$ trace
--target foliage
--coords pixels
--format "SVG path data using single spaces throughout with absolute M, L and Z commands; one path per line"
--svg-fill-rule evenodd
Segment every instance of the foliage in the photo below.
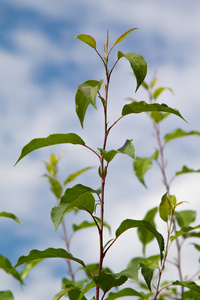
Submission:
M 92 149 L 77 133 L 53 134 L 45 138 L 35 138 L 24 147 L 16 164 L 24 157 L 33 151 L 45 147 L 60 144 L 72 144 L 87 148 L 89 153 L 96 156 L 99 162 L 98 173 L 101 187 L 97 189 L 80 183 L 68 188 L 68 185 L 80 175 L 91 168 L 87 167 L 67 176 L 62 184 L 58 179 L 58 164 L 61 157 L 56 158 L 53 153 L 50 157 L 50 161 L 45 163 L 47 174 L 43 175 L 49 180 L 51 190 L 57 200 L 57 205 L 51 209 L 51 218 L 56 230 L 62 225 L 66 249 L 58 249 L 50 248 L 43 250 L 33 250 L 27 255 L 20 257 L 14 268 L 26 264 L 26 268 L 30 269 L 42 260 L 48 258 L 61 258 L 67 261 L 69 277 L 63 279 L 62 289 L 54 296 L 54 300 L 67 296 L 70 300 L 93 299 L 102 299 L 112 300 L 129 296 L 139 299 L 163 299 L 167 298 L 186 299 L 200 299 L 200 287 L 195 281 L 193 275 L 189 274 L 191 280 L 185 280 L 181 268 L 181 252 L 182 244 L 180 239 L 185 240 L 193 236 L 200 237 L 199 233 L 195 231 L 200 225 L 190 226 L 195 220 L 196 215 L 194 211 L 178 211 L 177 208 L 183 203 L 177 201 L 176 196 L 170 193 L 170 183 L 179 175 L 200 171 L 184 166 L 181 171 L 177 171 L 171 181 L 167 180 L 164 148 L 171 141 L 178 138 L 193 135 L 200 135 L 197 131 L 186 132 L 181 129 L 177 129 L 161 138 L 160 129 L 160 124 L 170 116 L 175 116 L 185 120 L 178 110 L 157 102 L 159 97 L 166 90 L 173 92 L 170 88 L 162 87 L 156 88 L 156 77 L 149 84 L 144 81 L 146 76 L 147 65 L 143 57 L 135 53 L 125 53 L 118 51 L 116 60 L 113 65 L 109 66 L 109 58 L 114 47 L 137 28 L 133 28 L 121 35 L 110 48 L 108 31 L 103 56 L 97 49 L 97 42 L 91 35 L 80 34 L 76 38 L 91 47 L 100 59 L 105 69 L 105 80 L 88 80 L 79 85 L 75 97 L 76 113 L 82 127 L 84 126 L 84 122 L 89 105 L 97 109 L 97 101 L 103 106 L 104 134 L 103 144 Z M 125 154 L 130 158 L 136 175 L 140 182 L 146 187 L 144 176 L 156 162 L 159 166 L 166 191 L 158 205 L 147 212 L 143 220 L 126 219 L 120 224 L 113 237 L 109 240 L 105 240 L 104 231 L 106 227 L 110 232 L 110 225 L 104 220 L 106 196 L 105 191 L 105 185 L 110 164 L 118 154 Z M 110 133 L 114 126 L 129 114 L 133 116 L 140 113 L 145 113 L 151 121 L 157 141 L 157 149 L 148 157 L 135 157 L 135 149 L 131 139 L 126 139 L 123 145 L 117 149 L 108 150 L 107 145 Z M 124 58 L 128 61 L 136 80 L 136 93 L 141 85 L 147 92 L 148 96 L 147 102 L 134 100 L 123 106 L 121 114 L 110 126 L 107 106 L 109 101 L 109 90 L 111 75 L 119 61 Z M 143 256 L 131 258 L 128 267 L 118 273 L 114 273 L 103 264 L 107 254 L 120 236 L 130 229 L 136 229 L 143 248 Z M 88 265 L 82 259 L 74 257 L 70 251 L 71 239 L 77 231 L 89 228 L 96 227 L 99 243 L 99 262 Z M 177 260 L 175 264 L 178 270 L 179 276 L 176 281 L 162 282 L 162 277 L 167 261 L 168 253 L 173 242 L 177 249 Z M 70 213 L 79 213 L 83 211 L 89 218 L 78 224 L 71 224 L 72 235 L 68 236 L 68 227 L 65 222 L 65 216 Z M 158 244 L 158 248 L 155 254 L 149 257 L 145 256 L 147 246 L 154 238 Z M 165 237 L 157 230 L 155 219 L 158 213 L 167 228 Z M 78 264 L 80 270 L 84 270 L 85 277 L 80 281 L 76 280 L 74 266 L 71 262 Z M 199 250 L 199 244 L 193 243 L 194 249 Z M 81 247 L 88 247 L 84 243 Z M 14 275 L 14 269 L 10 272 Z

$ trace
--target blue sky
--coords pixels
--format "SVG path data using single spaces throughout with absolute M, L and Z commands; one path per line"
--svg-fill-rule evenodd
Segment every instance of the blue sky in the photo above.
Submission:
M 95 37 L 98 49 L 102 53 L 106 37 L 106 30 L 109 30 L 111 43 L 130 28 L 138 27 L 139 29 L 130 34 L 113 52 L 113 62 L 119 49 L 124 52 L 133 52 L 143 55 L 148 65 L 147 81 L 151 79 L 156 69 L 159 86 L 169 86 L 174 90 L 175 96 L 166 91 L 159 100 L 179 109 L 188 124 L 173 116 L 163 127 L 164 134 L 178 127 L 188 130 L 200 130 L 199 120 L 200 102 L 199 82 L 200 48 L 200 22 L 199 18 L 200 4 L 198 0 L 162 1 L 105 0 L 99 1 L 86 0 L 62 1 L 2 0 L 0 4 L 0 60 L 1 64 L 0 79 L 0 139 L 1 143 L 0 154 L 0 175 L 1 211 L 8 211 L 16 214 L 24 224 L 24 227 L 1 217 L 1 253 L 9 258 L 14 264 L 20 255 L 27 254 L 32 248 L 43 249 L 50 247 L 64 247 L 60 231 L 55 235 L 53 225 L 49 217 L 51 208 L 55 205 L 55 201 L 48 188 L 48 183 L 40 176 L 45 173 L 44 163 L 52 152 L 58 154 L 64 152 L 59 176 L 64 179 L 68 174 L 88 165 L 96 166 L 98 162 L 87 151 L 69 146 L 62 146 L 40 150 L 30 155 L 13 168 L 23 146 L 35 137 L 44 137 L 57 132 L 76 132 L 92 147 L 101 147 L 102 135 L 98 136 L 101 125 L 101 118 L 98 111 L 89 109 L 85 122 L 85 131 L 82 130 L 75 112 L 74 98 L 78 85 L 89 79 L 100 80 L 103 76 L 103 68 L 93 50 L 74 38 L 77 34 L 86 33 Z M 107 196 L 111 202 L 107 204 L 107 217 L 115 230 L 124 218 L 142 218 L 147 209 L 158 204 L 164 190 L 157 170 L 150 172 L 146 178 L 149 189 L 145 190 L 135 178 L 129 158 L 119 156 L 112 165 L 108 182 Z M 50 299 L 60 290 L 60 279 L 67 274 L 63 262 L 47 260 L 35 269 L 29 277 L 23 290 L 19 286 L 11 277 L 0 271 L 1 276 L 0 289 L 12 289 L 17 300 Z M 114 128 L 108 147 L 119 148 L 127 138 L 132 139 L 138 156 L 152 155 L 155 141 L 152 137 L 152 131 L 145 115 L 139 115 L 132 119 L 128 117 Z M 119 116 L 126 97 L 132 97 L 141 100 L 147 100 L 145 93 L 141 89 L 134 95 L 135 85 L 129 65 L 126 61 L 121 60 L 116 69 L 111 81 L 110 98 L 111 103 L 109 109 L 111 122 Z M 200 144 L 198 137 L 192 137 L 171 144 L 167 150 L 169 170 L 169 176 L 186 164 L 194 168 L 200 168 L 199 148 Z M 176 180 L 171 190 L 179 199 L 189 201 L 192 209 L 198 209 L 199 195 L 199 175 L 189 175 Z M 126 266 L 127 261 L 119 258 L 120 250 L 128 255 L 140 255 L 141 245 L 125 247 L 126 241 L 122 240 L 106 261 L 116 271 Z M 96 260 L 93 246 L 88 248 L 86 253 L 79 245 L 82 236 L 73 242 L 73 254 L 85 258 L 87 262 Z M 82 184 L 92 183 L 94 188 L 99 186 L 97 171 L 93 170 L 80 179 Z M 89 246 L 96 239 L 93 231 L 88 231 L 86 238 Z M 127 235 L 131 240 L 134 235 Z M 162 223 L 161 231 L 165 229 Z

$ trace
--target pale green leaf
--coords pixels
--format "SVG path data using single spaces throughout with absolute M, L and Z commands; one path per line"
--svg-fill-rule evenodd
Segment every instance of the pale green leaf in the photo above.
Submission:
M 104 159 L 108 162 L 110 162 L 115 156 L 115 155 L 119 153 L 129 155 L 133 160 L 135 156 L 135 149 L 132 143 L 132 140 L 126 140 L 125 144 L 120 148 L 118 150 L 114 150 L 106 151 L 102 149 L 99 149 L 100 152 Z
M 126 36 L 134 30 L 138 28 L 134 28 L 132 29 L 131 29 L 127 31 L 118 38 L 114 43 L 112 47 L 113 49 L 113 47 L 124 39 L 126 38 Z
M 85 142 L 76 134 L 72 133 L 69 133 L 65 134 L 52 134 L 45 138 L 37 138 L 32 140 L 23 148 L 20 156 L 15 165 L 24 157 L 28 154 L 40 148 L 59 144 L 63 144 L 68 143 L 76 145 L 81 145 L 85 146 Z
M 86 112 L 89 104 L 92 104 L 95 109 L 97 108 L 96 105 L 96 98 L 97 94 L 101 88 L 102 82 L 94 80 L 89 80 L 83 83 L 84 84 L 79 85 L 75 98 L 76 108 L 76 112 L 79 119 L 82 127 L 83 127 L 83 124 Z
M 83 299 L 83 296 L 90 290 L 96 286 L 95 282 L 93 280 L 87 284 L 83 290 L 84 291 L 80 291 L 82 292 L 80 293 L 78 298 L 76 299 L 79 300 Z
M 22 283 L 23 283 L 23 281 L 20 275 L 17 271 L 18 270 L 13 269 L 13 267 L 10 262 L 7 258 L 1 255 L 0 256 L 0 269 L 3 269 L 6 273 L 10 274 L 16 279 Z
M 64 180 L 64 185 L 67 185 L 68 183 L 73 181 L 74 180 L 80 175 L 88 170 L 89 170 L 93 167 L 86 167 L 86 168 L 79 170 L 69 175 L 65 181 Z
M 162 197 L 161 202 L 159 206 L 159 214 L 162 220 L 166 222 L 168 221 L 168 218 L 172 208 L 168 197 L 166 192 Z
M 17 222 L 21 224 L 22 225 L 24 224 L 16 217 L 17 216 L 11 213 L 5 212 L 0 212 L 0 217 L 4 217 L 12 219 Z
M 188 168 L 187 166 L 183 166 L 181 171 L 176 172 L 175 175 L 177 176 L 182 174 L 191 173 L 199 173 L 200 171 L 200 169 L 196 169 L 196 170 Z
M 114 293 L 112 292 L 110 292 L 108 296 L 105 300 L 114 300 L 118 298 L 124 297 L 128 297 L 128 296 L 132 297 L 137 296 L 135 297 L 140 297 L 141 299 L 145 299 L 145 297 L 143 293 L 140 293 L 135 290 L 131 288 L 127 288 L 123 289 L 119 291 Z
M 175 211 L 174 213 L 178 224 L 182 229 L 182 227 L 186 227 L 190 225 L 191 223 L 195 221 L 196 217 L 196 211 L 190 210 L 185 210 L 183 211 Z
M 200 225 L 198 225 L 194 227 L 189 226 L 185 227 L 182 227 L 181 230 L 177 231 L 175 235 L 176 236 L 172 236 L 171 235 L 170 240 L 173 241 L 177 238 L 186 234 L 187 233 L 196 229 L 199 229 L 200 227 Z
M 161 259 L 162 259 L 162 253 L 164 249 L 164 240 L 162 236 L 155 228 L 150 222 L 143 220 L 137 220 L 127 219 L 122 222 L 119 227 L 116 231 L 116 238 L 117 238 L 124 232 L 129 229 L 134 228 L 141 228 L 149 230 L 155 237 L 157 241 L 159 246 Z
M 67 295 L 69 291 L 76 289 L 76 287 L 74 286 L 70 286 L 70 287 L 62 289 L 62 290 L 53 297 L 53 300 L 58 300 L 62 298 L 63 296 Z
M 157 99 L 163 91 L 168 90 L 173 93 L 173 90 L 171 88 L 165 87 L 160 87 L 156 89 L 153 94 L 153 97 L 156 101 Z
M 157 123 L 159 123 L 171 114 L 169 113 L 165 113 L 158 111 L 155 111 L 151 112 L 151 118 Z
M 157 103 L 149 104 L 144 101 L 140 101 L 140 102 L 135 101 L 131 103 L 124 106 L 122 111 L 122 115 L 126 115 L 131 113 L 135 113 L 148 112 L 157 111 L 168 112 L 176 115 L 185 120 L 179 112 L 178 110 L 169 107 L 165 104 L 159 104 Z
M 93 48 L 96 49 L 96 42 L 94 38 L 92 36 L 84 34 L 81 34 L 79 35 L 74 38 L 78 39 L 87 44 Z
M 0 300 L 14 300 L 14 297 L 11 291 L 9 290 L 5 290 L 7 291 L 0 291 Z
M 188 288 L 188 289 L 193 291 L 199 294 L 200 294 L 200 286 L 195 283 L 196 282 L 190 281 L 176 281 L 171 284 L 177 286 L 182 286 Z
M 137 83 L 136 92 L 144 80 L 147 72 L 147 66 L 146 62 L 142 56 L 134 53 L 130 53 L 124 54 L 123 52 L 119 51 L 118 52 L 118 59 L 122 58 L 120 57 L 124 57 L 128 60 L 135 75 Z
M 23 280 L 28 277 L 29 274 L 32 269 L 37 265 L 39 264 L 37 263 L 39 263 L 44 259 L 37 259 L 33 261 L 31 261 L 25 264 L 24 268 L 20 273 L 20 275 L 22 279 Z
M 134 170 L 137 177 L 142 184 L 146 187 L 147 187 L 145 182 L 144 180 L 144 176 L 148 170 L 152 167 L 152 161 L 157 159 L 159 154 L 158 150 L 156 150 L 156 152 L 150 157 L 140 158 L 142 157 L 136 157 L 133 164 Z
M 77 208 L 81 210 L 84 210 L 92 214 L 95 208 L 95 200 L 92 194 L 93 193 L 97 194 L 96 193 L 96 191 L 88 187 L 78 184 L 71 188 L 66 189 L 65 193 L 64 194 L 61 198 L 61 200 L 59 206 L 54 207 L 51 212 L 51 218 L 54 224 L 56 232 L 58 228 L 60 224 L 64 215 L 71 210 L 75 208 Z
M 48 175 L 45 175 L 43 176 L 47 177 L 51 186 L 51 190 L 55 196 L 55 197 L 59 199 L 61 197 L 62 193 L 62 187 L 59 181 L 52 177 Z
M 146 245 L 151 242 L 154 238 L 154 235 L 149 231 L 141 227 L 142 228 L 138 228 L 138 236 L 143 245 L 143 254 L 145 254 Z M 147 212 L 143 220 L 150 222 L 156 228 L 154 220 L 156 214 L 158 210 L 158 208 L 156 207 Z
M 35 249 L 30 251 L 30 253 L 26 256 L 22 256 L 18 259 L 17 264 L 13 267 L 16 268 L 23 264 L 34 261 L 34 260 L 50 258 L 62 258 L 71 260 L 76 262 L 80 264 L 84 267 L 85 267 L 85 265 L 83 261 L 77 258 L 76 258 L 70 253 L 61 248 L 56 249 L 54 248 L 49 248 L 47 249 L 42 251 L 38 250 Z
M 166 143 L 172 140 L 173 139 L 182 137 L 191 135 L 195 135 L 200 136 L 200 132 L 198 131 L 193 131 L 187 132 L 182 130 L 182 129 L 179 128 L 177 129 L 172 132 L 165 135 L 164 139 L 165 143 Z

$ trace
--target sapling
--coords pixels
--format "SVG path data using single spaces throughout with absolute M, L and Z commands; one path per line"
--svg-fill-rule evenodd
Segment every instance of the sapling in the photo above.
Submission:
M 121 286 L 129 279 L 134 279 L 137 277 L 138 269 L 134 263 L 127 268 L 116 274 L 104 266 L 104 260 L 111 247 L 114 247 L 116 241 L 126 230 L 136 228 L 145 229 L 154 236 L 158 244 L 159 254 L 149 260 L 144 258 L 140 264 L 146 284 L 150 288 L 153 271 L 158 265 L 158 261 L 165 262 L 164 243 L 164 238 L 148 220 L 139 220 L 127 219 L 122 222 L 117 229 L 114 237 L 110 240 L 105 240 L 104 230 L 106 226 L 104 218 L 105 214 L 105 202 L 107 201 L 105 191 L 105 186 L 110 165 L 116 155 L 121 154 L 128 155 L 131 159 L 135 160 L 135 149 L 131 138 L 126 139 L 123 145 L 117 149 L 107 150 L 107 143 L 110 138 L 110 133 L 115 125 L 121 121 L 121 119 L 130 114 L 134 115 L 144 112 L 160 112 L 172 114 L 184 119 L 178 110 L 167 106 L 166 104 L 148 103 L 144 101 L 134 101 L 122 107 L 122 112 L 113 123 L 109 123 L 109 116 L 107 106 L 110 101 L 109 96 L 110 78 L 118 62 L 124 58 L 129 62 L 136 79 L 136 92 L 143 82 L 145 78 L 147 70 L 147 64 L 142 56 L 132 52 L 126 53 L 118 51 L 116 61 L 110 66 L 109 59 L 116 45 L 122 41 L 132 32 L 137 28 L 133 28 L 122 34 L 109 48 L 109 35 L 107 31 L 106 41 L 103 56 L 97 48 L 96 40 L 91 35 L 79 34 L 76 38 L 89 46 L 95 51 L 103 66 L 105 76 L 104 80 L 88 80 L 79 85 L 75 97 L 76 113 L 79 119 L 81 125 L 83 128 L 84 121 L 88 106 L 90 105 L 97 109 L 97 100 L 103 108 L 102 120 L 104 124 L 103 133 L 103 143 L 94 148 L 89 145 L 78 135 L 74 133 L 64 133 L 52 134 L 45 138 L 38 138 L 31 141 L 23 148 L 17 163 L 28 154 L 40 148 L 60 144 L 69 144 L 78 145 L 87 149 L 90 154 L 95 156 L 99 164 L 98 173 L 100 184 L 100 188 L 95 188 L 79 184 L 66 189 L 60 199 L 59 204 L 52 209 L 51 216 L 56 231 L 61 223 L 65 214 L 74 209 L 78 211 L 85 211 L 95 225 L 99 239 L 99 256 L 97 268 L 92 265 L 88 265 L 81 259 L 75 257 L 69 252 L 63 249 L 59 249 L 49 248 L 43 251 L 33 250 L 26 256 L 21 256 L 18 261 L 15 267 L 34 260 L 57 257 L 76 262 L 87 274 L 87 283 L 81 288 L 72 280 L 70 285 L 68 284 L 58 293 L 54 296 L 54 300 L 57 300 L 66 295 L 72 300 L 86 299 L 86 294 L 94 293 L 93 299 L 97 300 L 102 299 L 112 300 L 120 297 L 135 296 L 141 299 L 147 299 L 147 294 L 137 291 L 132 288 L 123 288 L 116 292 L 110 292 L 111 289 Z M 164 207 L 169 202 L 167 212 L 163 210 L 162 214 L 167 218 L 173 212 L 176 205 L 179 205 L 167 193 Z M 174 238 L 177 239 L 178 231 Z M 95 207 L 100 207 L 99 211 Z M 87 247 L 85 244 L 81 247 Z M 99 133 L 102 137 L 102 132 Z

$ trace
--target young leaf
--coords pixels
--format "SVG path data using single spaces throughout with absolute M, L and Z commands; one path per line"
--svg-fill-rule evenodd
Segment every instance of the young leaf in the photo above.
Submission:
M 151 111 L 151 115 L 150 113 L 152 119 L 157 123 L 159 123 L 171 114 L 169 113 L 164 113 L 157 111 L 153 111 L 152 113 Z
M 81 293 L 81 290 L 76 288 L 75 289 L 71 289 L 68 293 L 69 300 L 78 300 L 79 297 Z M 82 300 L 87 300 L 84 295 L 82 298 Z
M 168 90 L 172 92 L 173 94 L 173 90 L 170 88 L 164 87 L 160 87 L 156 89 L 153 94 L 153 97 L 156 101 L 159 96 L 163 91 Z
M 96 98 L 97 94 L 101 87 L 102 83 L 103 82 L 93 80 L 89 80 L 83 83 L 84 84 L 79 85 L 75 98 L 76 108 L 76 112 L 79 119 L 82 127 L 83 127 L 83 123 L 85 116 L 85 114 L 89 104 L 92 104 L 95 109 L 97 108 L 96 105 Z
M 92 214 L 95 208 L 95 200 L 91 193 L 95 193 L 97 192 L 88 187 L 87 187 L 80 184 L 70 188 L 66 189 L 66 190 L 64 194 L 61 198 L 61 200 L 59 206 L 54 207 L 51 212 L 51 216 L 52 222 L 53 222 L 55 227 L 55 231 L 57 231 L 58 227 L 60 224 L 64 215 L 65 214 L 69 211 L 75 208 L 81 209 L 86 211 Z
M 81 145 L 85 146 L 85 142 L 76 134 L 72 133 L 67 133 L 69 134 L 52 134 L 45 138 L 37 138 L 32 140 L 22 149 L 21 154 L 15 165 L 24 157 L 28 154 L 40 148 L 41 148 L 53 145 L 69 143 L 76 145 Z
M 118 274 L 109 273 L 105 271 L 101 271 L 99 275 L 94 277 L 93 279 L 97 286 L 98 286 L 105 292 L 109 291 L 111 288 L 120 286 L 126 282 L 128 278 L 124 275 L 120 273 Z
M 105 300 L 114 300 L 118 298 L 130 296 L 130 297 L 134 297 L 135 296 L 140 297 L 140 299 L 146 299 L 143 293 L 140 293 L 135 290 L 131 288 L 126 288 L 124 289 L 123 289 L 119 291 L 114 293 L 112 292 L 110 292 L 108 296 Z
M 71 260 L 76 262 L 80 264 L 84 267 L 85 267 L 85 265 L 83 261 L 77 258 L 76 258 L 70 253 L 61 248 L 56 249 L 54 248 L 49 248 L 47 249 L 42 251 L 38 250 L 35 249 L 30 251 L 30 253 L 26 256 L 22 256 L 18 259 L 17 264 L 13 267 L 16 268 L 19 266 L 28 262 L 32 262 L 32 261 L 40 259 L 53 258 L 62 258 Z
M 11 213 L 5 212 L 0 212 L 0 217 L 4 217 L 12 219 L 17 222 L 21 224 L 22 225 L 24 224 L 16 217 L 17 216 Z
M 178 110 L 169 107 L 165 104 L 159 104 L 157 103 L 149 104 L 144 101 L 140 101 L 140 102 L 135 101 L 131 103 L 124 106 L 122 111 L 122 115 L 126 115 L 132 113 L 150 112 L 155 111 L 159 111 L 171 113 L 176 115 L 185 120 L 179 112 Z
M 183 166 L 182 170 L 175 173 L 176 176 L 183 174 L 190 173 L 199 173 L 200 171 L 200 169 L 195 170 L 191 169 L 186 166 Z
M 23 281 L 20 275 L 17 271 L 18 270 L 13 269 L 13 268 L 9 260 L 5 257 L 1 255 L 0 256 L 0 269 L 3 269 L 6 273 L 10 274 L 16 279 L 22 283 L 23 283 Z M 1 295 L 0 298 L 1 300 Z
M 55 196 L 56 198 L 60 198 L 62 194 L 62 187 L 59 181 L 52 177 L 48 175 L 43 175 L 46 177 L 47 177 L 51 186 L 51 190 Z
M 68 183 L 73 181 L 74 180 L 80 175 L 86 171 L 91 169 L 93 167 L 87 167 L 85 168 L 80 170 L 75 172 L 75 173 L 69 175 L 65 181 L 64 180 L 64 185 L 67 185 Z
M 187 132 L 182 130 L 182 129 L 179 128 L 174 131 L 165 135 L 164 139 L 165 143 L 166 143 L 173 139 L 182 137 L 190 135 L 198 135 L 199 137 L 200 133 L 199 131 L 193 131 Z
M 161 202 L 159 206 L 159 214 L 161 218 L 164 222 L 167 222 L 168 220 L 168 218 L 172 208 L 168 197 L 166 192 L 162 197 Z
M 83 299 L 87 300 L 84 296 L 87 292 L 96 286 L 95 282 L 93 280 L 87 284 L 81 293 L 80 293 L 78 298 L 76 299 L 79 300 L 85 300 Z M 74 300 L 74 298 L 72 299 Z
M 196 217 L 196 211 L 190 210 L 185 210 L 183 211 L 175 211 L 175 216 L 178 224 L 182 229 L 182 227 L 186 227 L 190 225 L 191 223 L 195 221 Z
M 96 41 L 92 36 L 84 34 L 79 34 L 81 35 L 75 36 L 75 39 L 78 39 L 87 44 L 93 48 L 96 49 Z
M 181 236 L 187 233 L 196 229 L 199 229 L 200 227 L 200 225 L 198 225 L 194 227 L 189 226 L 181 228 L 181 230 L 177 231 L 175 235 L 176 236 L 172 236 L 171 235 L 170 240 L 173 241 L 180 236 Z
M 58 300 L 62 298 L 62 297 L 66 295 L 71 291 L 75 289 L 78 289 L 74 286 L 70 286 L 70 287 L 62 289 L 62 290 L 53 297 L 53 300 Z M 86 300 L 85 298 L 84 300 Z
M 145 254 L 146 245 L 151 242 L 154 238 L 154 235 L 149 231 L 143 228 L 138 228 L 138 236 L 143 245 L 143 254 Z M 148 221 L 155 227 L 155 224 L 154 219 L 156 214 L 158 210 L 158 208 L 156 207 L 148 211 L 143 220 Z
M 112 47 L 113 49 L 113 47 L 124 39 L 126 38 L 126 36 L 134 30 L 138 28 L 134 28 L 132 29 L 131 29 L 127 31 L 118 38 L 114 43 Z
M 159 153 L 157 149 L 156 151 L 152 156 L 148 158 L 144 158 L 136 157 L 133 164 L 134 170 L 137 177 L 142 184 L 146 187 L 147 187 L 145 182 L 144 180 L 144 176 L 147 171 L 152 167 L 152 161 L 157 159 Z
M 44 259 L 36 259 L 36 260 L 26 263 L 24 268 L 20 273 L 20 275 L 22 279 L 23 280 L 28 277 L 29 274 L 32 269 L 39 263 Z
M 123 52 L 119 51 L 118 52 L 118 59 L 122 58 L 120 57 L 124 57 L 128 60 L 135 75 L 137 83 L 137 86 L 135 92 L 136 92 L 144 80 L 147 72 L 147 66 L 146 62 L 142 56 L 134 53 L 130 53 L 124 54 Z
M 0 299 L 3 300 L 14 300 L 14 298 L 12 292 L 9 290 L 5 290 L 7 291 L 0 291 Z
M 77 231 L 83 229 L 96 226 L 96 223 L 94 222 L 83 221 L 82 223 L 78 225 L 74 224 L 73 225 L 73 231 Z M 107 227 L 109 231 L 111 230 L 110 226 L 105 222 L 104 223 L 104 227 Z
M 134 159 L 135 153 L 135 149 L 132 143 L 132 140 L 126 140 L 125 144 L 120 148 L 118 150 L 114 150 L 106 151 L 102 149 L 99 149 L 100 152 L 104 159 L 108 162 L 109 162 L 114 158 L 117 153 L 120 153 L 125 154 L 129 156 L 133 159 Z
M 175 285 L 182 286 L 188 288 L 188 289 L 193 291 L 199 294 L 200 294 L 200 286 L 195 283 L 196 282 L 190 281 L 176 281 L 171 284 L 173 285 L 177 286 Z
M 155 237 L 157 241 L 159 246 L 161 259 L 162 259 L 162 253 L 164 249 L 164 241 L 163 237 L 155 228 L 150 222 L 143 220 L 138 220 L 126 219 L 121 223 L 119 227 L 116 231 L 116 238 L 118 238 L 122 233 L 131 228 L 141 228 L 146 229 L 152 233 Z

